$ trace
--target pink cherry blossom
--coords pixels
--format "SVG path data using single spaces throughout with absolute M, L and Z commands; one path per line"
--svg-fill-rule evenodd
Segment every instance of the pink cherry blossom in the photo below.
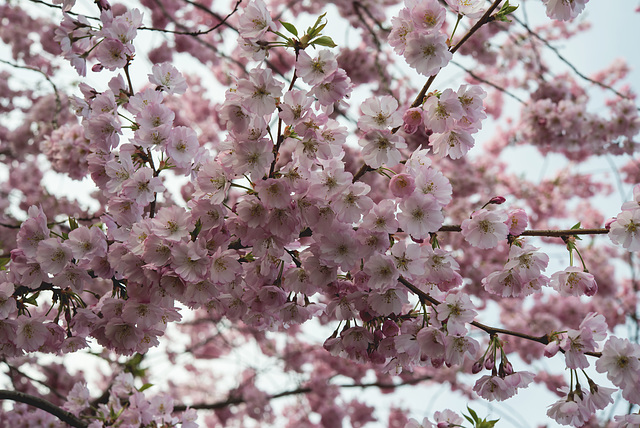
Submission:
M 473 213 L 471 219 L 464 220 L 461 225 L 462 229 L 462 234 L 469 243 L 476 247 L 485 249 L 497 246 L 500 240 L 506 239 L 508 232 L 508 228 L 504 223 L 507 219 L 507 215 L 502 211 L 490 211 L 482 209 Z

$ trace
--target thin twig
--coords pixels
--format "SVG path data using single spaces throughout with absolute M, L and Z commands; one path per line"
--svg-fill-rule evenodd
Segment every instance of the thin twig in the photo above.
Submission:
M 57 119 L 59 115 L 62 110 L 62 104 L 58 89 L 49 76 L 43 71 L 37 68 L 23 65 L 21 65 L 4 60 L 0 59 L 0 62 L 16 68 L 34 71 L 39 73 L 43 75 L 44 77 L 52 87 L 55 95 L 56 103 L 56 108 L 51 123 L 56 130 L 58 126 Z
M 603 83 L 590 78 L 581 72 L 559 52 L 559 49 L 551 45 L 550 42 L 532 30 L 527 24 L 523 22 L 514 15 L 513 19 L 526 29 L 528 33 L 539 40 L 549 49 L 577 75 L 581 78 L 589 82 L 612 92 L 623 99 L 633 100 L 632 98 L 619 92 L 612 87 Z M 639 106 L 637 110 L 640 110 Z
M 547 334 L 540 336 L 535 336 L 519 332 L 489 326 L 485 324 L 476 321 L 472 321 L 470 324 L 484 331 L 490 335 L 500 334 L 504 334 L 532 341 L 547 345 L 549 342 L 549 337 Z M 401 275 L 397 281 L 401 283 L 414 293 L 423 301 L 428 302 L 435 306 L 440 305 L 441 302 L 424 292 L 403 277 Z M 584 354 L 596 357 L 601 357 L 601 352 L 585 352 Z
M 214 15 L 220 22 L 212 27 L 206 30 L 190 31 L 181 31 L 150 27 L 140 27 L 137 29 L 144 30 L 150 30 L 162 32 L 167 33 L 183 35 L 198 36 L 207 34 L 219 28 L 224 25 L 233 28 L 225 22 L 231 17 L 231 16 L 237 12 L 240 4 L 243 0 L 237 0 L 236 4 L 233 10 L 227 15 L 224 18 L 220 19 L 220 17 L 203 6 L 191 1 L 185 0 L 188 3 L 193 5 Z
M 201 410 L 214 410 L 224 408 L 232 405 L 243 404 L 246 400 L 240 396 L 231 396 L 225 400 L 213 403 L 200 403 L 189 406 L 185 405 L 177 405 L 172 409 L 176 412 L 182 412 L 189 408 Z M 419 378 L 409 379 L 399 383 L 385 383 L 377 382 L 358 384 L 334 385 L 343 388 L 363 388 L 377 387 L 381 389 L 392 389 L 407 385 L 413 385 L 426 380 L 430 380 L 432 376 L 424 376 Z M 309 387 L 301 387 L 296 389 L 266 396 L 268 400 L 294 395 L 313 393 L 313 388 Z
M 476 80 L 486 84 L 504 93 L 519 102 L 525 104 L 523 100 L 514 94 L 496 84 L 489 81 L 483 78 L 476 74 L 471 70 L 465 67 L 459 63 L 452 60 L 449 62 L 463 70 Z

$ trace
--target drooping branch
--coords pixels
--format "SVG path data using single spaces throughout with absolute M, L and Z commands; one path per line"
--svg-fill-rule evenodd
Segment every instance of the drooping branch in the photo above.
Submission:
M 58 117 L 62 109 L 62 104 L 58 88 L 48 75 L 43 71 L 37 68 L 29 66 L 16 64 L 5 60 L 0 59 L 0 62 L 15 68 L 29 70 L 39 73 L 44 77 L 51 86 L 53 90 L 56 101 L 56 108 L 51 122 L 55 130 L 58 126 Z
M 240 4 L 243 0 L 237 0 L 234 9 L 228 14 L 220 20 L 220 22 L 206 30 L 190 31 L 185 31 L 171 30 L 159 28 L 149 27 L 140 27 L 137 29 L 144 30 L 149 30 L 167 33 L 182 35 L 198 36 L 207 34 L 219 28 L 224 25 L 227 25 L 226 22 L 231 16 L 237 12 Z M 203 6 L 193 2 L 188 2 L 189 4 L 196 5 L 201 8 Z M 213 15 L 219 18 L 217 14 Z M 209 12 L 209 9 L 204 8 Z
M 621 93 L 612 87 L 596 80 L 592 79 L 581 72 L 568 60 L 561 54 L 557 48 L 553 46 L 550 42 L 535 32 L 525 23 L 513 15 L 513 19 L 524 28 L 526 29 L 529 34 L 543 43 L 550 50 L 577 75 L 581 78 L 604 89 L 608 90 L 620 97 L 624 99 L 631 99 L 630 97 Z
M 492 327 L 477 321 L 473 321 L 469 324 L 484 331 L 490 335 L 503 334 L 528 340 L 536 342 L 545 345 L 549 344 L 549 337 L 547 334 L 540 336 L 535 336 L 515 331 Z M 401 283 L 420 298 L 423 302 L 428 302 L 435 306 L 436 306 L 442 303 L 430 295 L 421 290 L 403 277 L 401 275 L 398 280 Z M 586 355 L 597 357 L 601 356 L 601 352 L 585 352 Z
M 523 100 L 511 92 L 505 89 L 494 83 L 483 78 L 475 73 L 470 69 L 455 61 L 451 60 L 450 63 L 465 71 L 468 74 L 474 79 L 478 81 L 486 84 L 490 86 L 499 91 L 504 93 L 522 104 L 525 104 L 524 100 Z
M 62 421 L 73 427 L 80 428 L 84 428 L 88 427 L 88 424 L 71 413 L 42 398 L 27 394 L 22 392 L 6 390 L 0 390 L 0 400 L 10 400 L 23 403 L 40 409 L 55 416 Z
M 172 409 L 176 412 L 182 412 L 189 408 L 199 410 L 214 410 L 244 403 L 246 400 L 241 396 L 231 396 L 225 400 L 213 403 L 200 403 L 189 406 L 185 405 L 177 405 Z M 363 388 L 361 389 L 376 387 L 382 389 L 393 389 L 408 385 L 414 385 L 423 381 L 430 380 L 432 376 L 424 376 L 397 383 L 385 383 L 377 382 L 365 383 L 347 384 L 335 385 L 341 388 Z M 294 395 L 307 394 L 313 392 L 312 387 L 300 387 L 295 389 L 274 394 L 267 396 L 268 400 L 280 398 Z

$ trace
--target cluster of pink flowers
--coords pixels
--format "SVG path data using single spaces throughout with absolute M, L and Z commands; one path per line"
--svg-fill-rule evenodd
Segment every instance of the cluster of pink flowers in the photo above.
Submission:
M 399 55 L 403 55 L 409 65 L 423 75 L 430 76 L 435 74 L 450 61 L 452 55 L 448 48 L 446 35 L 443 30 L 446 12 L 445 8 L 436 0 L 420 1 L 409 0 L 405 2 L 406 7 L 401 10 L 397 16 L 392 19 L 392 29 L 389 35 L 388 42 Z
M 19 229 L 7 268 L 0 273 L 0 353 L 9 358 L 27 352 L 68 353 L 87 348 L 92 341 L 120 355 L 143 354 L 158 345 L 169 323 L 182 319 L 179 304 L 217 320 L 239 321 L 254 332 L 282 329 L 293 331 L 312 318 L 340 324 L 323 345 L 328 353 L 375 368 L 385 374 L 456 367 L 491 373 L 478 378 L 472 390 L 486 400 L 506 400 L 533 382 L 534 374 L 514 369 L 496 332 L 476 322 L 478 304 L 469 296 L 475 286 L 482 296 L 521 298 L 551 285 L 561 296 L 594 296 L 598 289 L 594 275 L 574 265 L 546 277 L 549 257 L 520 237 L 529 223 L 524 210 L 487 209 L 486 205 L 506 202 L 498 196 L 462 222 L 457 243 L 498 254 L 489 264 L 494 272 L 469 274 L 489 252 L 462 253 L 452 245 L 442 248 L 437 234 L 447 218 L 466 218 L 471 210 L 454 199 L 454 187 L 442 171 L 468 154 L 485 117 L 486 91 L 474 84 L 429 93 L 417 107 L 403 108 L 395 94 L 370 96 L 359 106 L 357 156 L 348 141 L 349 129 L 336 118 L 346 112 L 354 84 L 331 49 L 305 49 L 308 39 L 287 28 L 295 36 L 280 43 L 295 50 L 290 83 L 267 61 L 249 69 L 243 77 L 233 78 L 214 119 L 227 131 L 222 139 L 208 142 L 195 127 L 187 126 L 171 103 L 191 89 L 178 69 L 165 61 L 152 66 L 147 87 L 135 92 L 129 78 L 114 77 L 103 91 L 81 83 L 82 97 L 74 97 L 71 104 L 83 123 L 66 125 L 55 131 L 40 145 L 55 169 L 79 180 L 90 172 L 104 209 L 84 226 L 69 218 L 69 227 L 55 223 L 42 206 L 32 205 Z M 600 138 L 598 149 L 624 153 L 640 126 L 640 120 L 631 100 L 614 104 L 610 121 L 584 113 L 587 100 L 566 85 L 541 85 L 527 109 L 519 137 L 547 148 L 562 139 L 568 157 L 581 158 Z M 84 77 L 87 60 L 96 62 L 93 72 L 127 70 L 135 52 L 133 41 L 144 18 L 139 10 L 111 9 L 101 2 L 101 28 L 94 28 L 86 18 L 67 14 L 74 1 L 63 1 L 64 18 L 56 34 L 64 56 Z M 604 316 L 591 313 L 575 328 L 549 334 L 548 357 L 562 350 L 572 375 L 590 366 L 585 353 L 602 353 L 595 365 L 633 403 L 640 403 L 640 349 L 629 341 L 612 337 L 602 346 L 608 328 Z M 450 42 L 444 32 L 446 9 L 437 0 L 408 0 L 394 20 L 388 43 L 419 73 L 432 77 L 451 60 Z M 190 410 L 175 418 L 172 398 L 162 395 L 150 398 L 134 387 L 131 375 L 121 375 L 108 387 L 109 401 L 98 406 L 90 426 L 195 426 L 195 412 Z M 236 17 L 241 57 L 263 61 L 276 45 L 270 38 L 282 37 L 263 0 L 251 0 Z M 559 423 L 581 424 L 612 401 L 612 391 L 589 380 L 589 391 L 573 383 L 547 413 Z M 610 226 L 610 239 L 632 252 L 640 248 L 640 186 Z M 87 416 L 90 399 L 88 386 L 76 383 L 63 406 L 74 415 Z M 587 1 L 544 1 L 549 15 L 562 19 L 575 18 Z M 446 0 L 458 17 L 479 18 L 484 1 Z M 178 205 L 164 183 L 167 169 L 191 181 L 182 189 L 183 205 Z M 262 413 L 268 395 L 246 386 L 241 399 Z M 446 410 L 435 414 L 436 427 L 458 426 L 463 419 Z M 326 426 L 342 421 L 338 410 L 329 406 L 321 412 Z M 472 324 L 490 333 L 487 347 L 468 332 Z M 427 418 L 408 421 L 406 428 L 433 427 Z M 426 144 L 410 152 L 409 140 L 423 137 Z M 37 307 L 39 293 L 53 296 Z M 463 172 L 451 180 L 467 179 Z M 363 179 L 363 171 L 376 171 Z
M 542 152 L 561 152 L 571 159 L 581 160 L 593 155 L 609 153 L 615 154 L 630 153 L 634 149 L 633 138 L 640 129 L 640 116 L 633 102 L 627 99 L 616 100 L 609 105 L 610 113 L 608 118 L 589 111 L 587 97 L 567 76 L 563 75 L 541 85 L 533 95 L 534 102 L 528 104 L 523 110 L 520 128 L 515 139 L 539 147 Z
M 79 180 L 83 179 L 86 175 L 88 170 L 87 156 L 90 151 L 88 141 L 84 136 L 84 131 L 81 125 L 76 124 L 62 127 L 56 130 L 42 142 L 41 147 L 42 152 L 46 155 L 55 171 L 66 174 L 72 178 Z
M 157 427 L 170 427 L 195 428 L 199 425 L 196 423 L 197 415 L 194 409 L 187 409 L 179 417 L 173 416 L 173 398 L 165 394 L 156 395 L 150 398 L 144 392 L 134 386 L 134 378 L 131 373 L 121 373 L 113 379 L 109 391 L 109 401 L 105 404 L 98 404 L 95 420 L 88 425 L 89 428 L 99 428 L 113 426 L 148 428 Z M 62 408 L 77 416 L 90 408 L 90 394 L 86 384 L 77 382 L 72 388 Z

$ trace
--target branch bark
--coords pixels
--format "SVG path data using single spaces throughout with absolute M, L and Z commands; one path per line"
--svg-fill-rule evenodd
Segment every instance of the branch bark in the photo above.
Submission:
M 67 411 L 42 398 L 16 391 L 4 390 L 0 390 L 0 400 L 10 400 L 23 403 L 40 409 L 55 416 L 62 421 L 73 427 L 80 428 L 87 428 L 89 424 Z
M 174 406 L 173 410 L 176 412 L 181 412 L 188 409 L 207 410 L 213 410 L 220 409 L 225 407 L 245 403 L 245 398 L 232 396 L 225 400 L 213 403 L 200 403 L 189 406 L 183 404 Z M 432 378 L 430 376 L 424 376 L 407 380 L 396 384 L 392 383 L 384 383 L 376 382 L 360 384 L 355 384 L 337 385 L 341 388 L 363 388 L 377 387 L 381 389 L 392 389 L 407 385 L 413 385 Z M 294 395 L 311 393 L 313 391 L 312 387 L 301 387 L 294 389 L 267 396 L 268 400 Z

